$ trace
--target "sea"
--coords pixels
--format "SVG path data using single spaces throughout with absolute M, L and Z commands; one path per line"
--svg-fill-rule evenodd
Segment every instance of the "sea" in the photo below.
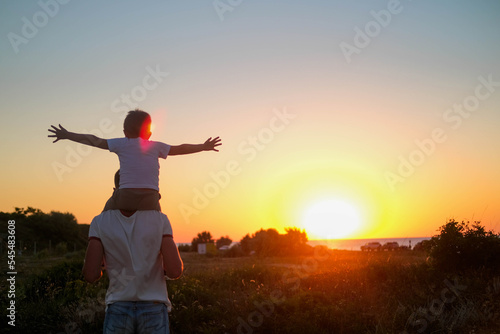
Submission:
M 361 251 L 361 246 L 371 242 L 378 242 L 383 245 L 388 242 L 397 242 L 401 246 L 409 246 L 412 248 L 418 243 L 424 240 L 429 240 L 431 237 L 420 237 L 416 238 L 391 238 L 369 239 L 335 239 L 313 240 L 309 240 L 308 244 L 312 246 L 323 245 L 327 247 L 333 249 L 344 250 Z

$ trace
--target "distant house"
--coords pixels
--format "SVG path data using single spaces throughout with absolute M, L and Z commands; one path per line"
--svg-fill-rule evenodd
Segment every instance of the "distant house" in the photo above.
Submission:
M 199 243 L 197 246 L 198 255 L 199 254 L 207 254 L 207 253 L 211 254 L 215 254 L 216 252 L 216 248 L 214 243 Z
M 204 243 L 199 243 L 197 246 L 198 253 L 201 254 L 206 254 L 207 250 L 206 245 L 208 244 Z

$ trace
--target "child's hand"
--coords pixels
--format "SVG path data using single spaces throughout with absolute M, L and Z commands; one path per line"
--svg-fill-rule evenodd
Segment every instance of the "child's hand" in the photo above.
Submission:
M 57 138 L 52 142 L 54 143 L 62 139 L 68 139 L 69 137 L 69 132 L 65 129 L 59 124 L 59 129 L 56 127 L 52 125 L 50 126 L 54 129 L 48 129 L 49 132 L 53 133 L 52 135 L 48 135 L 48 137 L 53 137 Z
M 219 137 L 217 137 L 213 139 L 210 137 L 211 138 L 207 139 L 203 145 L 205 151 L 210 151 L 212 150 L 218 152 L 218 149 L 214 148 L 221 145 L 222 145 L 221 140 Z

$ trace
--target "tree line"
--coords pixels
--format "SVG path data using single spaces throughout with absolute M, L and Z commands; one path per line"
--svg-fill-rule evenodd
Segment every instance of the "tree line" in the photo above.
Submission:
M 436 266 L 445 270 L 461 270 L 469 268 L 500 268 L 500 235 L 486 229 L 480 222 L 460 222 L 451 220 L 439 228 L 439 234 L 416 245 L 413 250 L 427 253 L 430 259 Z M 7 242 L 8 222 L 15 220 L 16 250 L 26 252 L 30 254 L 52 248 L 57 252 L 64 253 L 70 250 L 81 250 L 86 248 L 88 237 L 89 224 L 78 224 L 74 214 L 53 211 L 46 213 L 31 207 L 25 208 L 16 208 L 12 213 L 0 212 L 0 236 L 2 243 L 2 251 L 6 248 Z M 285 229 L 285 234 L 280 234 L 275 228 L 261 229 L 252 234 L 247 234 L 237 243 L 233 244 L 233 240 L 227 235 L 215 240 L 210 232 L 206 231 L 200 232 L 192 240 L 191 244 L 179 245 L 179 251 L 197 251 L 197 245 L 201 243 L 213 243 L 217 250 L 224 246 L 232 246 L 224 252 L 226 256 L 243 256 L 247 255 L 268 256 L 286 256 L 309 255 L 313 254 L 313 247 L 307 244 L 308 238 L 305 231 L 294 227 Z
M 89 225 L 80 225 L 73 214 L 53 211 L 49 213 L 45 213 L 39 209 L 29 207 L 25 209 L 16 207 L 12 213 L 0 212 L 0 236 L 2 239 L 2 251 L 5 247 L 7 237 L 8 221 L 15 221 L 16 250 L 22 252 L 33 253 L 47 249 L 52 249 L 60 252 L 64 252 L 68 250 L 79 250 L 86 249 Z
M 280 234 L 276 229 L 270 228 L 266 230 L 260 229 L 251 235 L 247 234 L 240 240 L 238 244 L 234 245 L 228 250 L 226 255 L 233 256 L 241 256 L 254 254 L 260 256 L 277 256 L 300 255 L 308 255 L 312 253 L 313 248 L 307 244 L 308 238 L 306 232 L 297 228 L 292 227 L 285 229 L 286 234 Z M 179 245 L 179 251 L 192 251 L 196 252 L 200 243 L 213 243 L 218 250 L 224 246 L 228 246 L 232 244 L 232 239 L 227 236 L 223 236 L 216 240 L 212 237 L 211 233 L 207 231 L 203 231 L 193 238 L 191 245 Z

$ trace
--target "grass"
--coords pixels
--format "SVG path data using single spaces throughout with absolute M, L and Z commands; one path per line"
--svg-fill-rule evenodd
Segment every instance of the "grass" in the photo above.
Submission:
M 500 277 L 486 269 L 455 275 L 448 275 L 429 266 L 424 256 L 409 252 L 382 252 L 367 253 L 347 251 L 323 251 L 309 257 L 277 258 L 243 257 L 239 258 L 208 257 L 192 253 L 182 253 L 186 271 L 180 280 L 166 282 L 173 307 L 170 317 L 172 333 L 405 333 L 500 333 Z M 105 277 L 96 285 L 84 283 L 81 274 L 83 254 L 75 254 L 75 256 L 38 259 L 30 257 L 19 257 L 16 302 L 17 307 L 16 332 L 45 333 L 97 333 L 101 331 L 104 314 L 103 300 L 107 281 Z M 2 308 L 6 305 L 5 285 L 2 281 Z

